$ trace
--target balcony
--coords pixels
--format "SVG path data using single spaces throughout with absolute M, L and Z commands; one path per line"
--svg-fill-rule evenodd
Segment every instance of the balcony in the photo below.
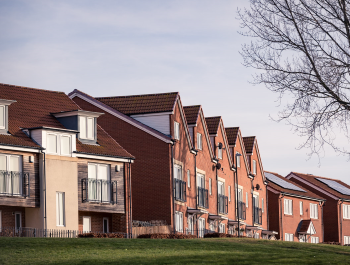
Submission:
M 3 196 L 14 196 L 27 197 L 30 195 L 29 182 L 29 173 L 20 172 L 12 171 L 0 171 L 0 195 Z
M 175 179 L 175 200 L 179 201 L 186 202 L 186 182 L 183 181 L 178 179 Z
M 228 197 L 223 195 L 220 195 L 219 193 L 218 202 L 218 209 L 220 214 L 227 214 L 228 212 Z
M 82 179 L 82 201 L 85 202 L 108 203 L 113 203 L 111 204 L 117 203 L 116 192 L 117 194 L 117 182 L 113 181 L 98 179 L 84 178 L 86 179 Z
M 197 203 L 198 207 L 206 208 L 207 210 L 208 206 L 208 190 L 203 188 L 198 187 L 197 190 Z
M 246 204 L 244 202 L 240 201 L 238 201 L 238 207 L 239 219 L 246 220 Z
M 257 207 L 255 207 L 253 208 L 254 214 L 254 223 L 257 224 L 261 225 L 262 223 L 262 209 Z

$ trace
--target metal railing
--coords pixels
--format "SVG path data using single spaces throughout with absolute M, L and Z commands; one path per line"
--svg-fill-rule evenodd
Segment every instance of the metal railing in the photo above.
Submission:
M 182 202 L 186 202 L 186 182 L 183 181 L 179 179 L 175 179 L 175 200 L 182 201 Z
M 204 208 L 208 208 L 208 190 L 203 188 L 198 187 L 197 190 L 197 205 L 200 207 Z
M 116 232 L 107 233 L 101 232 L 86 232 L 78 230 L 68 230 L 48 229 L 44 229 L 30 228 L 22 227 L 18 228 L 12 227 L 2 227 L 0 230 L 0 237 L 36 237 L 41 238 L 45 237 L 56 238 L 75 238 L 79 236 L 80 235 L 86 234 L 90 234 L 92 233 L 98 235 L 98 234 L 103 235 L 110 235 L 117 234 L 123 236 L 124 238 L 128 237 L 126 233 Z
M 220 195 L 219 193 L 218 200 L 218 205 L 219 213 L 223 214 L 227 214 L 228 212 L 228 197 L 223 195 Z
M 257 207 L 254 207 L 253 209 L 254 223 L 256 224 L 260 224 L 261 226 L 262 222 L 262 209 Z
M 86 179 L 82 179 L 82 201 L 84 202 L 88 202 L 111 203 L 117 203 L 117 199 L 116 195 L 117 191 L 117 182 L 115 181 L 103 180 L 99 179 L 85 178 Z
M 246 220 L 246 204 L 244 202 L 240 201 L 238 201 L 238 206 L 239 218 L 243 220 Z
M 0 195 L 9 196 L 22 196 L 26 197 L 30 196 L 30 189 L 29 184 L 30 182 L 29 173 L 12 171 L 7 171 L 1 170 L 0 173 Z

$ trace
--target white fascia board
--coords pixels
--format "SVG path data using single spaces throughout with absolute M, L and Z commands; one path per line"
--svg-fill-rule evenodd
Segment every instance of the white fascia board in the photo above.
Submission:
M 160 112 L 156 113 L 152 113 L 142 114 L 131 115 L 129 116 L 133 118 L 142 117 L 156 116 L 167 115 L 171 115 L 175 113 L 173 112 Z
M 145 125 L 140 122 L 136 121 L 136 120 L 125 115 L 109 107 L 103 103 L 101 102 L 96 102 L 85 96 L 79 93 L 74 93 L 69 96 L 72 100 L 74 97 L 78 97 L 93 105 L 118 118 L 126 122 L 143 131 L 153 136 L 158 139 L 162 140 L 166 143 L 172 144 L 172 141 L 168 137 L 160 135 L 161 134 L 157 132 L 157 133 L 153 131 L 154 130 L 150 128 L 148 129 Z
M 13 103 L 18 102 L 15 100 L 10 100 L 4 99 L 0 99 L 0 105 L 4 105 L 8 106 L 12 104 Z
M 180 116 L 181 114 L 182 121 L 185 127 L 185 131 L 187 138 L 190 151 L 193 148 L 191 139 L 189 133 L 189 132 L 187 125 L 187 121 L 186 123 L 183 111 L 183 108 L 181 102 L 179 98 L 179 95 L 177 98 L 178 105 L 180 112 Z
M 110 161 L 121 162 L 129 162 L 134 163 L 134 161 L 133 159 L 121 158 L 113 157 L 103 156 L 88 154 L 75 153 L 76 157 L 81 158 L 93 159 L 100 160 Z
M 34 153 L 39 153 L 42 151 L 39 149 L 32 148 L 20 147 L 5 145 L 1 145 L 0 143 L 0 149 L 9 150 L 18 151 Z
M 336 200 L 337 200 L 340 198 L 336 196 L 315 185 L 294 174 L 292 173 L 291 173 L 285 178 L 290 179 L 292 176 L 290 175 L 293 175 L 294 178 L 303 183 L 319 191 Z
M 96 118 L 104 114 L 105 113 L 95 112 L 80 110 L 74 110 L 76 111 L 71 111 L 55 113 L 50 113 L 56 118 L 64 117 L 75 116 L 83 116 Z

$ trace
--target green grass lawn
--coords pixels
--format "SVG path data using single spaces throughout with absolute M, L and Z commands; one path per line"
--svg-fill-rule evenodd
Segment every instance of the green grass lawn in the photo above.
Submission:
M 350 247 L 271 241 L 248 239 L 227 238 L 221 239 L 205 239 L 177 240 L 165 239 L 161 240 L 149 239 L 88 239 L 84 238 L 72 239 L 26 238 L 0 238 L 0 264 L 121 264 L 238 264 L 283 264 L 350 264 Z

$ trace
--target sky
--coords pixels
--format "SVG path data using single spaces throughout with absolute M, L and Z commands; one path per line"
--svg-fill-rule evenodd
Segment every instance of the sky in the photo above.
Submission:
M 170 92 L 179 91 L 184 106 L 191 105 L 202 105 L 205 116 L 222 116 L 225 127 L 240 127 L 243 136 L 256 136 L 263 164 L 264 170 L 276 172 L 284 176 L 293 171 L 340 179 L 350 184 L 349 161 L 327 147 L 321 158 L 308 156 L 309 150 L 297 148 L 306 140 L 295 134 L 290 126 L 283 122 L 278 123 L 273 120 L 282 109 L 277 100 L 277 96 L 262 85 L 255 85 L 251 83 L 254 70 L 243 66 L 243 60 L 239 52 L 242 44 L 249 43 L 250 39 L 239 34 L 240 26 L 237 17 L 237 10 L 248 6 L 248 0 L 190 0 L 124 0 L 66 1 L 34 0 L 28 1 L 0 0 L 0 83 L 67 92 L 78 89 L 92 96 L 114 96 Z

